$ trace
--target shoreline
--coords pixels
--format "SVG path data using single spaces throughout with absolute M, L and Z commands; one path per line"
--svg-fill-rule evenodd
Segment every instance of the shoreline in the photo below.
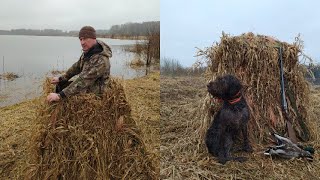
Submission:
M 97 35 L 97 38 L 106 38 L 110 39 L 127 40 L 146 40 L 147 38 L 147 36 L 121 36 L 105 35 Z M 62 35 L 35 35 L 19 34 L 0 34 L 0 36 L 35 36 L 52 37 L 73 37 L 78 38 L 78 36 Z
M 16 84 L 20 82 L 15 82 L 16 80 L 23 81 L 19 78 L 23 78 L 24 77 L 20 77 L 12 81 L 11 81 L 0 79 L 0 81 L 6 81 L 6 83 L 15 83 L 14 87 L 7 87 L 7 89 L 4 89 L 0 94 L 0 109 L 6 107 L 14 105 L 35 99 L 40 97 L 42 93 L 41 86 L 43 82 L 44 82 L 46 77 L 51 77 L 49 76 L 45 76 L 40 79 L 36 78 L 25 77 L 25 78 L 29 78 L 30 81 L 32 81 L 32 85 L 25 85 L 27 84 L 22 85 L 18 85 Z M 133 77 L 125 79 L 124 80 L 124 81 L 142 78 L 147 76 L 145 75 L 141 76 Z M 112 76 L 110 77 L 115 78 L 121 79 L 124 77 L 118 76 Z M 145 70 L 144 69 L 140 67 L 135 70 L 141 70 L 141 69 Z M 14 92 L 15 93 L 10 93 L 10 92 Z M 154 71 L 156 70 L 152 70 L 152 72 Z

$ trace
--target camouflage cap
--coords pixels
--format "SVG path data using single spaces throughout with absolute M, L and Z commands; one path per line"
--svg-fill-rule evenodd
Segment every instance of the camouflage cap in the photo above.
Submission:
M 79 32 L 79 39 L 80 37 L 87 38 L 91 38 L 96 39 L 96 32 L 94 28 L 90 26 L 84 26 L 84 28 L 83 26 Z

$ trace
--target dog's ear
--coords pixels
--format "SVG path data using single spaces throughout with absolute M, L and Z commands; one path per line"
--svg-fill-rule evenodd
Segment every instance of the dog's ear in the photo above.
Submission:
M 231 75 L 227 75 L 225 79 L 226 79 L 228 86 L 228 90 L 226 90 L 226 95 L 229 99 L 230 98 L 234 96 L 242 89 L 242 85 L 239 79 L 238 80 L 235 76 Z
M 234 83 L 234 88 L 236 92 L 235 93 L 235 94 L 239 92 L 242 88 L 242 85 L 240 81 L 236 78 L 235 82 Z
M 222 95 L 221 90 L 222 86 L 220 84 L 221 79 L 222 78 L 218 77 L 213 81 L 210 81 L 207 85 L 207 89 L 210 94 L 214 97 L 222 98 L 221 97 Z

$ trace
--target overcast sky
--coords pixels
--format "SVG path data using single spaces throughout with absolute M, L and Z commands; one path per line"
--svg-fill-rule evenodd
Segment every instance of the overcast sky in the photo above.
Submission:
M 41 29 L 50 28 L 50 29 L 73 30 L 78 30 L 85 25 L 90 25 L 98 29 L 109 29 L 112 25 L 121 24 L 129 22 L 160 21 L 160 0 L 1 0 L 0 13 L 0 30 L 7 30 L 20 28 Z
M 272 36 L 282 41 L 286 41 L 290 43 L 294 42 L 295 37 L 300 33 L 305 45 L 304 52 L 320 63 L 320 9 L 320 1 L 312 0 L 305 1 L 297 0 L 264 0 L 264 1 L 250 0 L 161 0 L 160 10 L 161 18 L 161 56 L 178 59 L 184 65 L 189 66 L 195 62 L 196 47 L 202 48 L 210 46 L 215 42 L 220 40 L 222 31 L 232 35 L 239 35 L 243 33 L 250 32 Z

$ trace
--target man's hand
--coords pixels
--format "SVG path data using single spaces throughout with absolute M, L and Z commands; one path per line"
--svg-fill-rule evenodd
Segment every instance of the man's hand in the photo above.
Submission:
M 59 82 L 59 77 L 53 77 L 51 80 L 51 84 L 58 84 Z
M 48 102 L 59 101 L 60 99 L 60 98 L 59 94 L 55 93 L 51 93 L 47 96 L 47 100 Z

